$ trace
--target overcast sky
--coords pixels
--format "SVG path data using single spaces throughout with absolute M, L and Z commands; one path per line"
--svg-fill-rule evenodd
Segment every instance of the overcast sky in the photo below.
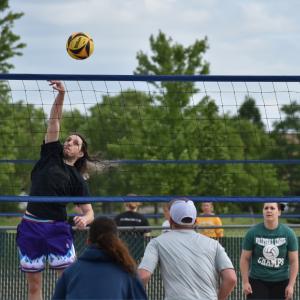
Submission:
M 151 34 L 157 35 L 159 29 L 175 41 L 187 46 L 207 36 L 209 45 L 205 58 L 211 64 L 211 74 L 246 75 L 299 75 L 300 58 L 300 0 L 294 0 L 132 0 L 10 0 L 10 8 L 15 12 L 25 12 L 24 16 L 15 22 L 13 31 L 20 36 L 27 45 L 22 56 L 11 59 L 16 68 L 10 73 L 103 74 L 131 74 L 137 65 L 136 54 L 141 49 L 149 54 L 149 38 Z M 66 41 L 71 32 L 87 32 L 93 37 L 95 44 L 94 54 L 88 60 L 76 61 L 68 56 L 65 49 Z

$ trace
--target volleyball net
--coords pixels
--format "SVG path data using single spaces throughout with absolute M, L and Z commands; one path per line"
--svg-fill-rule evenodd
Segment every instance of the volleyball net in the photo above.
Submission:
M 0 74 L 0 197 L 1 213 L 15 211 L 20 202 L 31 201 L 117 203 L 129 201 L 150 202 L 166 202 L 176 197 L 186 197 L 198 202 L 216 201 L 217 213 L 226 215 L 249 212 L 260 212 L 257 202 L 288 202 L 295 218 L 300 197 L 299 111 L 300 76 L 151 76 L 91 75 L 46 75 Z M 101 160 L 89 166 L 88 180 L 91 196 L 87 198 L 73 197 L 39 197 L 29 196 L 31 169 L 39 157 L 40 147 L 45 135 L 50 110 L 57 94 L 46 80 L 63 80 L 66 90 L 64 109 L 60 136 L 62 141 L 72 132 L 80 132 L 87 138 L 90 153 Z M 18 263 L 14 229 L 2 227 L 0 231 L 0 289 L 5 297 L 24 298 L 25 283 L 24 275 L 17 268 Z M 239 232 L 226 230 L 221 242 L 231 258 L 237 270 L 244 230 Z M 135 258 L 139 261 L 149 239 L 141 240 L 132 235 L 134 229 L 121 232 Z M 162 299 L 164 294 L 159 269 L 147 287 L 149 299 Z M 46 269 L 44 284 L 44 297 L 51 297 L 57 275 Z M 75 244 L 78 255 L 83 250 L 87 232 L 76 231 Z M 242 299 L 241 279 L 229 299 Z M 296 298 L 300 293 L 298 280 L 295 289 Z M 132 192 L 138 196 L 126 196 Z
M 299 112 L 300 76 L 187 76 L 57 75 L 0 74 L 1 99 L 0 104 L 1 139 L 0 152 L 0 200 L 6 204 L 23 201 L 71 201 L 66 197 L 22 197 L 29 192 L 31 167 L 39 157 L 40 146 L 44 138 L 50 110 L 56 94 L 46 80 L 63 80 L 66 92 L 61 131 L 61 141 L 72 132 L 80 132 L 87 138 L 90 153 L 98 156 L 102 161 L 90 166 L 89 183 L 91 194 L 90 199 L 72 198 L 72 202 L 121 202 L 125 201 L 164 202 L 176 197 L 188 197 L 195 201 L 208 201 L 227 202 L 227 211 L 220 209 L 220 213 L 239 211 L 250 202 L 278 201 L 295 203 L 299 201 L 300 177 L 299 166 Z M 126 196 L 130 192 L 141 196 L 134 197 Z

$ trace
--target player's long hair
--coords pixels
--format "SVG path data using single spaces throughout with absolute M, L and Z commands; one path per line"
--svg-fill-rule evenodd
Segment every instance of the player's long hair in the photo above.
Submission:
M 83 156 L 78 159 L 77 160 L 74 165 L 76 169 L 80 172 L 85 179 L 89 179 L 89 173 L 95 172 L 99 172 L 100 173 L 106 171 L 108 171 L 119 166 L 118 165 L 117 163 L 113 163 L 103 160 L 102 160 L 97 157 L 91 157 L 88 152 L 88 144 L 85 138 L 80 133 L 74 132 L 76 133 L 71 133 L 71 135 L 76 135 L 81 138 L 82 142 L 81 152 L 82 151 L 83 152 Z
M 123 268 L 126 272 L 136 275 L 136 264 L 134 260 L 131 256 L 127 247 L 118 236 L 117 228 L 116 224 L 113 220 L 106 217 L 97 217 L 93 222 L 90 227 L 88 241 L 93 245 L 99 248 L 107 254 L 112 260 Z
M 82 142 L 81 151 L 83 152 L 83 156 L 78 159 L 77 160 L 74 165 L 77 170 L 82 174 L 85 174 L 87 171 L 87 165 L 88 161 L 93 161 L 92 157 L 91 159 L 88 153 L 88 145 L 86 140 L 81 134 L 77 133 L 71 133 L 81 138 Z

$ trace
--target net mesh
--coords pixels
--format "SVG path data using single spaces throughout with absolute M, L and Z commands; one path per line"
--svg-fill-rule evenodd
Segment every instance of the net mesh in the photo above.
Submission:
M 88 139 L 90 152 L 101 158 L 103 162 L 90 167 L 90 189 L 93 196 L 109 195 L 113 196 L 124 195 L 130 192 L 143 195 L 230 196 L 270 196 L 297 195 L 300 181 L 290 175 L 298 173 L 298 151 L 295 150 L 299 143 L 299 77 L 289 81 L 284 77 L 279 77 L 274 80 L 262 77 L 237 78 L 223 77 L 216 80 L 208 76 L 171 77 L 137 76 L 117 77 L 115 81 L 109 76 L 94 76 L 91 81 L 86 77 L 60 76 L 66 88 L 64 111 L 60 137 L 62 141 L 70 132 L 80 132 Z M 17 195 L 29 191 L 31 167 L 39 156 L 40 146 L 45 134 L 49 113 L 56 94 L 43 76 L 28 77 L 24 76 L 14 77 L 8 75 L 1 81 L 0 126 L 1 141 L 0 152 L 1 169 L 0 174 L 0 195 Z

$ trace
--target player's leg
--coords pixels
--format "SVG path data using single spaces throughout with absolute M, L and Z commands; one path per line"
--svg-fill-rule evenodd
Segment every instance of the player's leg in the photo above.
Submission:
M 28 284 L 28 300 L 42 300 L 42 272 L 38 272 L 36 273 L 26 273 L 26 276 Z
M 43 230 L 44 224 L 38 221 L 31 217 L 25 215 L 22 220 L 18 227 L 17 232 L 17 237 L 16 241 L 18 246 L 20 261 L 20 269 L 27 274 L 26 275 L 28 286 L 28 299 L 31 300 L 42 299 L 42 271 L 44 270 L 46 261 L 46 252 L 43 234 Z

